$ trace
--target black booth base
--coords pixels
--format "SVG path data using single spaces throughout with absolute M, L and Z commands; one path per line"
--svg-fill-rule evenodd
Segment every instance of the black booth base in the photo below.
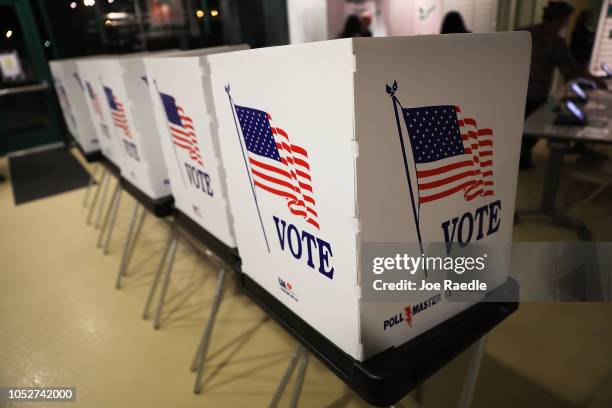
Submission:
M 92 152 L 86 153 L 78 143 L 75 143 L 76 147 L 77 147 L 81 154 L 85 159 L 87 163 L 93 163 L 101 161 L 103 158 L 102 151 L 98 150 Z
M 211 250 L 220 259 L 231 268 L 235 271 L 239 271 L 241 263 L 237 249 L 229 247 L 186 215 L 179 210 L 175 208 L 174 213 L 174 222 L 187 232 L 195 239 L 203 244 Z
M 154 214 L 157 217 L 165 217 L 173 214 L 174 207 L 173 209 L 174 198 L 171 196 L 167 196 L 156 199 L 152 199 L 123 177 L 120 177 L 121 188 L 127 192 L 139 203 L 150 212 Z M 108 163 L 112 165 L 109 161 Z
M 118 166 L 117 166 L 108 159 L 106 157 L 102 156 L 102 157 L 99 161 L 105 168 L 108 172 L 109 172 L 114 176 L 118 178 L 120 178 L 120 170 Z
M 242 272 L 241 284 L 246 294 L 302 344 L 364 400 L 375 406 L 391 406 L 448 363 L 502 321 L 518 309 L 518 302 L 490 303 L 484 302 L 478 303 L 401 346 L 387 350 L 363 362 L 354 359 L 333 344 L 248 276 Z M 518 293 L 518 283 L 511 278 L 497 290 Z

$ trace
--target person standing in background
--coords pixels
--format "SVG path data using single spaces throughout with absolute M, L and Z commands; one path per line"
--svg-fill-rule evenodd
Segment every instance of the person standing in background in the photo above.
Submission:
M 519 29 L 529 31 L 532 37 L 532 53 L 525 114 L 526 118 L 546 102 L 552 82 L 555 67 L 559 69 L 565 81 L 580 77 L 591 79 L 601 88 L 608 88 L 602 79 L 592 75 L 574 59 L 563 37 L 558 34 L 568 24 L 569 18 L 574 11 L 572 6 L 562 1 L 550 1 L 544 10 L 542 23 Z M 531 156 L 532 150 L 539 139 L 533 138 L 524 138 L 521 147 L 520 169 L 527 169 L 533 166 Z
M 361 13 L 360 12 L 360 17 L 362 25 L 362 35 L 365 37 L 372 37 L 373 35 L 372 31 L 370 29 L 373 19 L 372 15 L 369 11 L 365 11 Z
M 451 11 L 446 14 L 443 21 L 440 32 L 441 34 L 460 33 L 469 33 L 466 27 L 463 19 L 460 13 L 456 11 Z
M 364 36 L 363 31 L 363 27 L 361 18 L 355 15 L 351 15 L 346 19 L 344 27 L 342 32 L 338 34 L 337 38 L 345 38 L 362 37 Z
M 589 25 L 592 15 L 591 10 L 588 9 L 581 12 L 579 16 L 577 17 L 571 39 L 570 48 L 571 53 L 578 63 L 586 67 L 589 63 L 594 42 L 595 34 L 593 28 Z

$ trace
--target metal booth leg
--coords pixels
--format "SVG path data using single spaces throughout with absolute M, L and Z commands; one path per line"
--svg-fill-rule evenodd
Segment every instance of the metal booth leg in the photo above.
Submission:
M 469 364 L 465 379 L 461 396 L 459 401 L 458 408 L 469 408 L 471 405 L 478 378 L 480 368 L 482 363 L 487 337 L 486 333 L 485 335 L 481 337 L 475 345 Z
M 113 211 L 115 207 L 115 203 L 116 201 L 121 187 L 119 182 L 117 179 L 117 183 L 114 189 L 103 220 L 101 225 L 97 243 L 96 245 L 97 249 L 102 247 L 103 239 L 105 235 L 106 229 L 109 224 L 109 220 Z
M 296 379 L 296 383 L 295 383 L 292 395 L 290 407 L 293 408 L 297 408 L 307 369 L 309 360 L 309 352 L 306 350 L 304 350 L 298 373 Z
M 220 271 L 218 282 L 213 302 L 208 320 L 199 345 L 191 365 L 191 371 L 197 370 L 196 378 L 194 388 L 194 393 L 199 394 L 202 390 L 202 378 L 204 371 L 205 362 L 209 345 L 217 315 L 223 297 L 223 293 L 226 281 L 226 270 L 223 266 Z
M 175 230 L 173 225 L 170 231 L 168 237 L 160 262 L 153 279 L 151 286 L 144 308 L 142 316 L 144 320 L 148 319 L 150 306 L 157 288 L 160 276 L 166 264 L 166 263 L 170 249 L 174 244 L 176 231 Z
M 565 214 L 560 212 L 556 206 L 556 202 L 563 163 L 563 158 L 568 148 L 566 143 L 560 142 L 552 141 L 548 143 L 549 149 L 549 156 L 547 164 L 546 173 L 539 207 L 525 210 L 519 210 L 515 213 L 518 216 L 517 221 L 523 216 L 546 216 L 550 218 L 559 225 L 569 229 L 575 230 L 581 240 L 591 240 L 591 233 L 583 221 L 571 217 Z
M 308 354 L 308 353 L 300 343 L 297 348 L 291 357 L 287 369 L 284 374 L 277 388 L 269 405 L 269 408 L 276 408 L 285 390 L 288 383 L 299 360 L 303 358 L 301 357 Z M 307 363 L 303 363 L 299 370 L 301 371 L 303 365 L 304 375 L 306 367 L 305 366 Z M 296 398 L 295 389 L 293 397 Z M 299 390 L 298 392 L 297 398 L 299 398 Z M 294 403 L 293 398 L 292 399 L 292 403 Z M 294 402 L 297 404 L 297 401 Z M 296 382 L 296 386 L 298 385 Z M 301 384 L 300 387 L 301 390 Z
M 95 226 L 96 229 L 100 228 L 101 224 L 102 215 L 108 189 L 110 182 L 111 177 L 109 176 L 105 178 L 105 181 L 102 187 L 102 193 L 101 191 L 100 201 L 97 214 Z
M 136 221 L 138 217 L 138 211 L 140 207 L 140 203 L 136 202 L 133 209 L 129 228 L 128 233 L 125 240 L 124 249 L 121 262 L 116 281 L 116 288 L 119 289 L 121 288 L 121 280 L 125 273 L 129 260 L 131 251 L 133 246 L 132 243 L 135 239 L 134 234 L 134 230 L 136 225 Z M 142 212 L 146 211 L 143 207 Z
M 165 272 L 163 285 L 161 290 L 155 317 L 154 322 L 154 329 L 159 329 L 161 325 L 161 315 L 169 283 L 171 273 L 173 268 L 175 257 L 179 242 L 180 235 L 176 234 L 171 244 L 168 255 L 168 264 Z
M 99 183 L 97 185 L 94 195 L 93 199 L 86 221 L 86 225 L 90 225 L 91 224 L 96 205 L 100 194 L 100 190 L 101 186 L 104 182 L 108 176 L 108 172 L 107 170 L 103 168 Z
M 142 229 L 147 214 L 147 210 L 143 207 L 141 207 L 142 209 L 134 235 L 132 240 L 130 249 L 124 271 L 123 272 L 123 276 L 127 276 L 128 272 L 128 266 L 130 262 L 132 257 Z
M 87 207 L 87 203 L 92 187 L 96 181 L 96 177 L 99 171 L 100 171 L 100 167 L 99 166 L 95 166 L 90 175 L 90 177 L 85 193 L 82 205 L 84 206 L 82 207 Z
M 114 207 L 112 211 L 110 222 L 104 245 L 103 254 L 107 255 L 109 251 L 109 246 L 113 230 L 116 222 L 116 218 L 121 199 L 122 188 L 119 185 L 119 191 L 118 189 Z

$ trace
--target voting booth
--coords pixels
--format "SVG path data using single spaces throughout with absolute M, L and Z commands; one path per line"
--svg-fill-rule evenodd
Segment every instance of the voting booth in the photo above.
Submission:
M 440 243 L 460 241 L 463 246 L 473 243 L 511 243 L 519 156 L 530 55 L 530 35 L 524 32 L 507 33 L 351 39 L 242 51 L 208 56 L 220 146 L 237 242 L 244 273 L 344 352 L 359 361 L 402 344 L 463 311 L 476 302 L 450 302 L 440 293 L 407 292 L 403 300 L 372 303 L 363 300 L 365 276 L 372 273 L 371 265 L 361 265 L 360 254 L 369 243 Z M 488 259 L 486 270 L 495 276 L 491 289 L 507 280 L 509 257 Z M 422 302 L 432 306 L 415 316 L 403 315 L 405 322 L 390 329 L 383 322 Z M 467 221 L 487 210 L 485 229 Z M 177 95 L 171 106 L 182 104 Z
M 153 200 L 170 195 L 170 189 L 159 141 L 158 131 L 152 119 L 153 115 L 143 59 L 144 54 L 101 60 L 99 66 L 100 83 L 104 107 L 108 114 L 116 147 L 120 162 L 121 176 L 131 183 Z
M 86 59 L 77 61 L 78 73 L 81 79 L 89 115 L 91 120 L 102 152 L 105 157 L 116 166 L 120 169 L 123 158 L 123 153 L 120 139 L 115 136 L 113 118 L 109 109 L 107 108 L 108 104 L 102 81 L 102 75 L 104 71 L 112 66 L 108 56 L 94 59 Z
M 176 208 L 229 247 L 235 248 L 235 243 L 222 163 L 218 144 L 210 86 L 210 78 L 207 59 L 208 55 L 246 48 L 242 46 L 234 47 L 218 47 L 191 51 L 187 53 L 169 56 L 158 56 L 145 59 L 146 73 L 149 84 L 150 97 L 156 122 L 151 121 L 159 131 L 159 140 L 167 169 Z
M 88 110 L 84 91 L 84 87 L 77 69 L 77 59 L 60 60 L 50 61 L 50 66 L 55 88 L 66 124 L 71 134 L 85 154 L 93 153 L 100 150 L 96 132 Z

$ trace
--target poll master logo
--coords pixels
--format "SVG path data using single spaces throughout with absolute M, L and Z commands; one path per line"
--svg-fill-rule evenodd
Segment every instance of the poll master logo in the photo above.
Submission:
M 258 200 L 258 193 L 284 200 L 289 214 L 316 233 L 311 233 L 304 229 L 300 231 L 297 226 L 276 215 L 264 218 L 273 222 L 281 251 L 288 249 L 294 259 L 299 261 L 303 259 L 310 268 L 316 269 L 327 278 L 333 279 L 334 268 L 331 264 L 332 254 L 331 244 L 315 235 L 320 229 L 308 150 L 292 142 L 288 133 L 285 129 L 272 124 L 272 115 L 266 111 L 250 107 L 235 105 L 230 94 L 230 86 L 226 85 L 225 89 L 228 96 L 244 163 L 263 236 L 269 253 L 271 252 L 262 215 L 262 209 Z
M 155 86 L 160 96 L 167 120 L 169 132 L 171 137 L 174 155 L 185 187 L 187 187 L 187 183 L 183 174 L 182 168 L 184 167 L 190 186 L 204 193 L 210 197 L 214 196 L 210 175 L 204 171 L 204 164 L 200 150 L 198 139 L 194 127 L 193 120 L 177 102 L 175 98 L 169 94 L 161 92 L 157 88 L 157 83 L 154 79 Z M 187 153 L 188 161 L 180 161 L 177 148 Z
M 407 305 L 404 309 L 404 311 L 399 313 L 384 321 L 383 326 L 383 330 L 393 327 L 403 322 L 411 328 L 416 315 L 432 307 L 440 302 L 442 298 L 442 294 L 437 294 L 417 304 L 413 305 Z
M 475 118 L 463 116 L 461 108 L 455 105 L 443 105 L 408 108 L 403 107 L 395 95 L 399 86 L 395 80 L 392 85 L 386 85 L 386 92 L 392 99 L 404 166 L 421 253 L 424 253 L 420 228 L 420 210 L 422 205 L 437 202 L 456 194 L 462 194 L 465 201 L 470 202 L 476 199 L 494 196 L 493 167 L 493 130 L 489 128 L 479 129 Z M 498 200 L 478 208 L 473 213 L 468 212 L 441 223 L 448 253 L 450 253 L 453 242 L 458 242 L 461 247 L 467 246 L 472 240 L 479 240 L 498 231 L 500 221 L 499 212 L 502 203 Z M 414 167 L 408 164 L 406 144 L 410 146 L 409 152 L 414 160 Z M 403 119 L 408 137 L 406 141 L 403 136 L 400 115 Z M 415 193 L 412 187 L 413 181 L 418 186 Z M 488 214 L 488 226 L 484 220 Z
M 294 291 L 294 289 L 293 285 L 289 282 L 281 278 L 278 278 L 279 286 L 281 290 L 293 299 L 293 300 L 298 301 L 298 299 Z

